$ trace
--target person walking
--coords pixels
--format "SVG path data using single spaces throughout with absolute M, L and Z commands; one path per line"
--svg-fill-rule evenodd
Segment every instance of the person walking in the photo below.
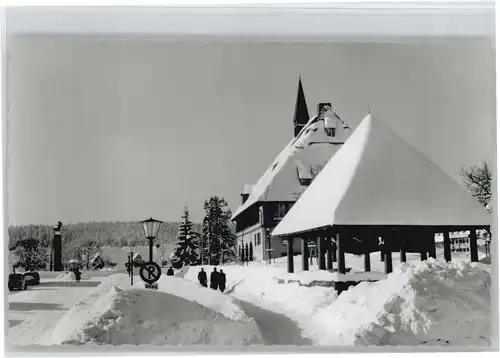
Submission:
M 219 278 L 219 272 L 217 272 L 217 270 L 214 266 L 214 269 L 210 276 L 210 288 L 217 290 L 218 286 Z
M 171 265 L 170 267 L 167 271 L 167 276 L 174 276 L 174 271 Z
M 198 279 L 200 283 L 203 287 L 207 287 L 207 277 L 206 273 L 202 267 L 201 270 L 198 275 Z
M 222 269 L 221 269 L 219 273 L 219 284 L 218 286 L 220 291 L 223 292 L 225 291 L 226 285 L 226 276 Z
M 75 277 L 76 281 L 76 282 L 80 282 L 81 278 L 81 273 L 77 267 L 74 272 Z

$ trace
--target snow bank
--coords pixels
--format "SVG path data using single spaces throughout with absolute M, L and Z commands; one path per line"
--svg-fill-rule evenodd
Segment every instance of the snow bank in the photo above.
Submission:
M 58 324 L 53 333 L 53 344 L 103 344 L 120 345 L 124 344 L 175 345 L 238 345 L 261 344 L 263 340 L 259 330 L 253 320 L 230 320 L 221 314 L 181 297 L 161 292 L 133 287 L 127 287 L 130 279 L 124 274 L 112 275 L 89 295 L 85 297 L 67 312 Z M 169 277 L 166 282 L 177 279 Z M 178 287 L 179 292 L 184 287 Z
M 491 344 L 490 338 L 491 330 L 490 286 L 491 280 L 490 274 L 476 264 L 472 264 L 464 261 L 447 262 L 430 259 L 415 265 L 401 264 L 384 280 L 374 283 L 362 283 L 341 294 L 337 300 L 328 307 L 321 309 L 313 319 L 316 323 L 315 341 L 321 345 L 453 345 L 487 346 Z
M 223 266 L 223 270 L 226 274 L 226 288 L 225 293 L 243 301 L 249 302 L 257 306 L 279 313 L 284 314 L 299 322 L 309 321 L 311 316 L 320 308 L 330 304 L 337 296 L 336 292 L 330 288 L 322 287 L 305 287 L 301 286 L 297 283 L 289 284 L 278 284 L 277 277 L 283 273 L 282 267 L 278 265 L 274 266 L 271 265 L 255 264 L 248 266 Z M 185 279 L 197 282 L 197 275 L 201 267 L 193 268 L 186 274 Z M 213 267 L 207 266 L 203 266 L 209 277 Z
M 208 289 L 196 283 L 182 279 L 183 278 L 162 275 L 158 283 L 158 291 L 178 296 L 203 306 L 221 314 L 227 318 L 238 321 L 250 321 L 250 319 L 241 308 L 237 305 L 232 297 L 224 294 L 219 291 Z
M 296 274 L 286 275 L 286 259 L 278 259 L 272 264 L 257 262 L 251 263 L 247 266 L 223 266 L 227 281 L 226 293 L 238 299 L 287 316 L 298 323 L 303 335 L 313 340 L 315 345 L 418 345 L 422 344 L 479 345 L 490 345 L 490 265 L 478 263 L 471 264 L 468 254 L 455 255 L 452 262 L 430 259 L 424 262 L 420 262 L 420 254 L 407 253 L 408 264 L 394 263 L 394 273 L 387 275 L 381 273 L 384 263 L 380 261 L 380 253 L 374 253 L 371 258 L 373 274 L 380 274 L 383 279 L 375 283 L 361 283 L 338 296 L 332 288 L 316 286 L 310 287 L 302 286 L 297 283 L 279 284 L 278 278 L 299 279 L 302 285 L 309 281 L 333 279 L 336 274 L 318 270 L 315 260 L 309 272 L 300 272 L 301 256 L 294 257 Z M 356 276 L 362 270 L 364 258 L 346 254 L 346 264 Z M 198 267 L 192 267 L 184 277 L 197 283 Z M 211 272 L 214 267 L 204 266 L 205 271 Z M 443 255 L 438 248 L 438 258 Z

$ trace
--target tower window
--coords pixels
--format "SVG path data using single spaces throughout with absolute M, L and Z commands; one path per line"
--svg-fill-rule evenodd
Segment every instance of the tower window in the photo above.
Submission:
M 335 137 L 336 132 L 335 129 L 336 128 L 326 128 L 327 135 L 330 137 Z

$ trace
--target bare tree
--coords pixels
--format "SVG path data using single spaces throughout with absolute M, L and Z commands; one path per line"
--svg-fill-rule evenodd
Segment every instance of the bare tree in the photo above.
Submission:
M 464 178 L 464 185 L 467 190 L 491 213 L 492 209 L 491 201 L 492 195 L 492 191 L 491 184 L 492 174 L 490 170 L 486 161 L 484 161 L 481 167 L 475 165 L 468 168 L 462 168 L 460 175 Z

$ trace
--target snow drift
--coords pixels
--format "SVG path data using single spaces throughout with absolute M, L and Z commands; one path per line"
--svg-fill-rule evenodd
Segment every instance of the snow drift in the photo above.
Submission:
M 321 324 L 316 326 L 316 341 L 321 345 L 440 345 L 489 346 L 491 342 L 490 274 L 475 264 L 463 261 L 447 262 L 430 259 L 414 266 L 403 264 L 399 265 L 387 279 L 374 283 L 362 283 L 341 294 L 333 304 L 319 311 L 314 321 Z
M 178 296 L 203 306 L 221 314 L 229 319 L 239 321 L 252 321 L 230 295 L 226 295 L 218 291 L 205 288 L 194 282 L 177 277 L 162 275 L 158 283 L 158 291 Z
M 127 287 L 128 277 L 124 275 L 112 275 L 110 279 L 99 285 L 93 293 L 83 299 L 67 312 L 54 331 L 54 344 L 101 344 L 120 345 L 125 344 L 174 345 L 238 345 L 261 344 L 263 340 L 256 324 L 251 320 L 230 320 L 222 314 L 196 303 L 175 295 L 136 287 Z
M 323 280 L 331 279 L 335 274 L 318 270 L 316 263 L 311 266 L 311 271 L 286 275 L 286 259 L 276 259 L 276 263 L 270 264 L 255 262 L 245 266 L 223 266 L 227 276 L 227 293 L 238 299 L 287 316 L 297 322 L 304 335 L 312 340 L 315 345 L 333 346 L 346 345 L 424 345 L 485 346 L 491 344 L 490 265 L 471 263 L 468 254 L 456 256 L 452 262 L 430 259 L 424 262 L 420 262 L 420 254 L 407 253 L 408 263 L 395 265 L 394 272 L 378 282 L 372 283 L 361 283 L 338 296 L 331 287 L 305 287 L 297 283 L 279 284 L 277 278 L 289 276 L 302 281 Z M 363 270 L 363 256 L 346 255 L 347 265 L 357 272 Z M 372 274 L 382 274 L 383 265 L 377 252 L 372 257 Z M 196 281 L 197 270 L 193 269 L 186 274 L 186 279 Z M 295 267 L 300 268 L 301 256 L 295 256 Z M 442 257 L 442 249 L 437 249 L 438 257 Z M 211 271 L 211 267 L 205 266 L 205 270 Z

